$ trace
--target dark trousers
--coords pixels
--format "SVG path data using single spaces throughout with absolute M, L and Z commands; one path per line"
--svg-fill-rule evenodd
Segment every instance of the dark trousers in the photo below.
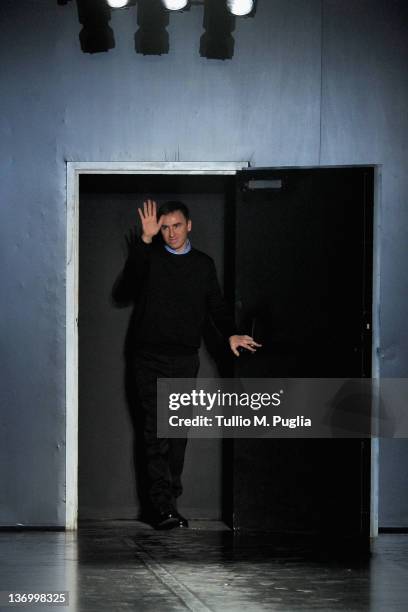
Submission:
M 198 354 L 173 356 L 158 354 L 151 351 L 140 350 L 135 353 L 132 363 L 133 380 L 136 390 L 136 398 L 134 410 L 138 411 L 137 420 L 143 429 L 144 454 L 147 480 L 148 497 L 152 511 L 158 512 L 168 512 L 176 507 L 176 499 L 183 492 L 181 478 L 183 468 L 187 438 L 166 439 L 157 437 L 157 378 L 195 378 L 198 372 L 199 364 Z

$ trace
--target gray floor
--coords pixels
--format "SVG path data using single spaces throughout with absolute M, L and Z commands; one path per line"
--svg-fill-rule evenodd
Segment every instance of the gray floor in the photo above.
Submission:
M 19 605 L 18 610 L 64 610 L 93 611 L 108 610 L 221 612 L 252 611 L 283 611 L 334 610 L 388 612 L 408 610 L 408 535 L 381 535 L 373 544 L 371 556 L 353 556 L 346 549 L 337 555 L 326 541 L 326 548 L 316 551 L 297 539 L 290 543 L 277 541 L 275 537 L 255 535 L 235 536 L 219 523 L 192 523 L 192 529 L 158 533 L 142 523 L 121 521 L 83 525 L 77 533 L 42 531 L 0 532 L 1 568 L 2 603 L 9 591 L 30 593 L 69 591 L 69 606 Z M 12 609 L 3 603 L 0 609 Z

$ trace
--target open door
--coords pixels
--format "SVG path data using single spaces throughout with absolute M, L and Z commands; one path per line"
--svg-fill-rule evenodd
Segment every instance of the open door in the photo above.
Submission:
M 352 378 L 371 377 L 372 236 L 373 210 L 373 167 L 321 169 L 262 169 L 241 171 L 237 177 L 235 297 L 237 320 L 242 330 L 252 335 L 264 345 L 255 355 L 242 355 L 238 361 L 236 375 L 242 377 Z M 235 440 L 234 447 L 234 527 L 268 529 L 279 532 L 302 532 L 369 537 L 370 463 L 370 439 L 270 439 L 266 440 Z

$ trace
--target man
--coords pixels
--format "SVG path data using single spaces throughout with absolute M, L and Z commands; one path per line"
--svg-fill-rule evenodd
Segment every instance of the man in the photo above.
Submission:
M 126 300 L 134 302 L 130 336 L 133 348 L 132 357 L 132 373 L 137 391 L 137 409 L 142 411 L 149 500 L 153 526 L 158 529 L 168 529 L 188 526 L 188 521 L 177 512 L 176 500 L 182 493 L 181 477 L 187 439 L 157 439 L 156 386 L 157 378 L 196 378 L 199 366 L 198 350 L 201 342 L 202 329 L 208 313 L 215 325 L 228 342 L 233 353 L 238 357 L 240 347 L 255 352 L 260 345 L 250 336 L 236 334 L 235 324 L 225 304 L 217 278 L 214 262 L 208 255 L 192 247 L 188 237 L 192 224 L 187 206 L 180 202 L 167 202 L 157 211 L 156 202 L 149 199 L 143 203 L 143 210 L 138 209 L 142 227 L 141 236 L 128 241 L 129 253 L 124 269 L 114 292 L 114 299 L 119 302 Z

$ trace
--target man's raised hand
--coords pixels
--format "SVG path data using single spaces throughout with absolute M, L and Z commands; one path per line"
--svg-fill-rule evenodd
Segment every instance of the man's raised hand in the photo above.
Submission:
M 155 235 L 159 232 L 162 224 L 162 217 L 157 221 L 157 209 L 156 202 L 148 198 L 143 204 L 143 212 L 141 208 L 138 208 L 138 212 L 141 220 L 142 226 L 142 240 L 146 243 L 150 243 Z

